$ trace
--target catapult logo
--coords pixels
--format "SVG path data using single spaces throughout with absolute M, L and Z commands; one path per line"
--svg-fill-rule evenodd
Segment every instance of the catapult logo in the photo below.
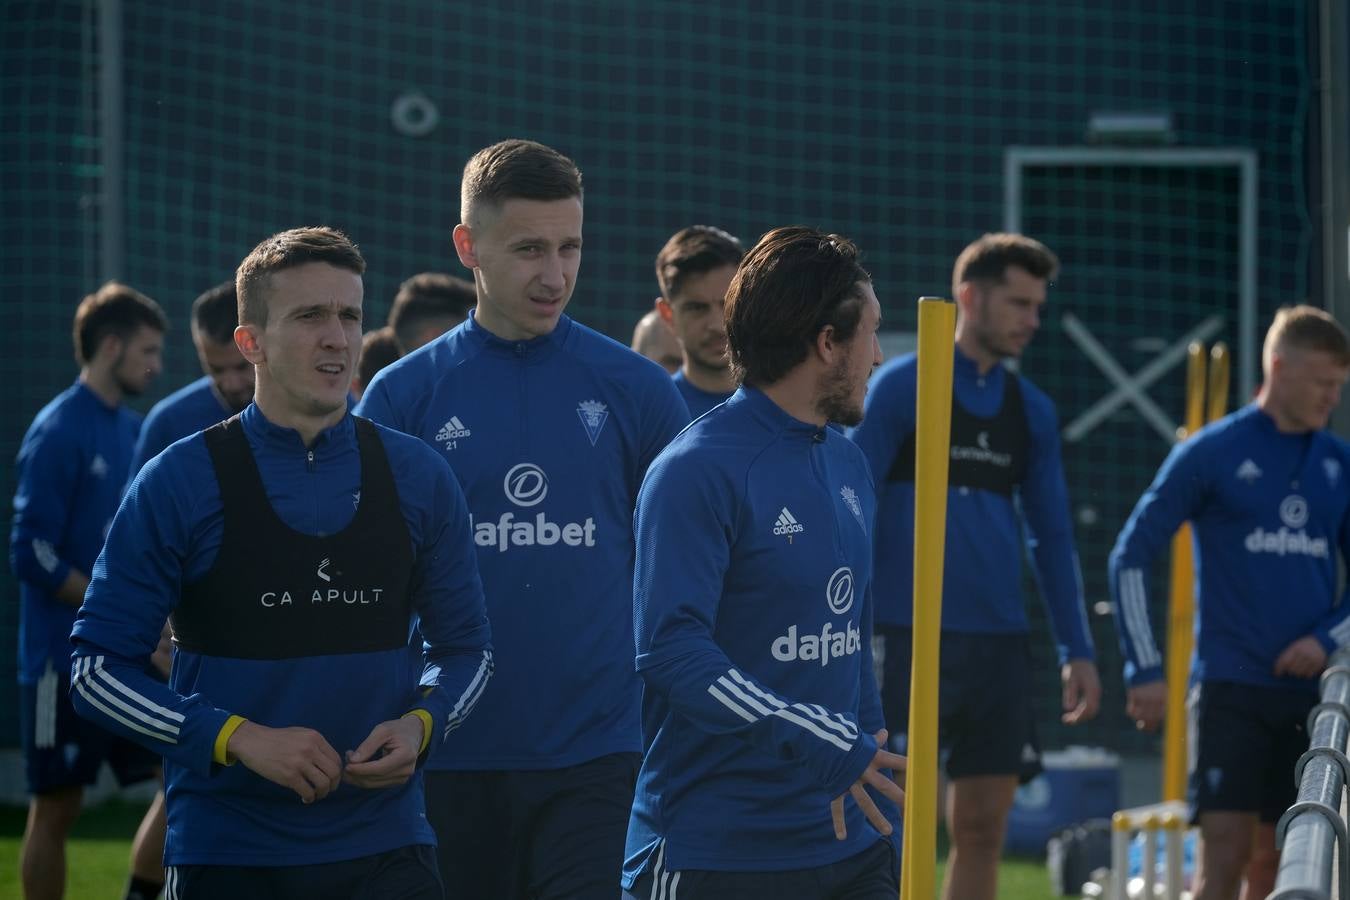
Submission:
M 797 625 L 790 625 L 786 633 L 776 638 L 771 645 L 771 654 L 780 662 L 806 661 L 819 663 L 822 668 L 832 660 L 855 654 L 861 651 L 861 630 L 852 620 L 846 623 L 843 631 L 836 631 L 832 622 L 826 621 L 819 633 L 800 633 Z M 826 585 L 826 601 L 831 612 L 842 615 L 852 608 L 854 597 L 854 578 L 850 567 L 837 568 Z
M 308 590 L 276 590 L 263 592 L 260 596 L 260 605 L 268 609 L 290 607 L 306 601 L 312 606 L 369 606 L 381 604 L 384 587 L 346 588 L 332 587 L 334 577 L 342 577 L 343 573 L 334 566 L 331 558 L 325 557 L 316 566 L 315 575 L 325 586 L 313 586 Z
M 954 445 L 950 449 L 950 459 L 954 461 L 968 461 L 993 465 L 1000 468 L 1007 468 L 1011 466 L 1012 460 L 1011 454 L 1000 452 L 990 447 L 988 431 L 982 431 L 978 433 L 975 447 Z
M 533 517 L 517 520 L 515 511 L 507 510 L 495 521 L 476 522 L 471 514 L 470 521 L 476 546 L 495 549 L 502 553 L 513 547 L 547 547 L 559 545 L 570 547 L 596 547 L 594 517 L 587 517 L 584 521 L 562 523 L 550 520 L 545 512 L 537 512 Z M 503 480 L 503 489 L 506 499 L 515 506 L 526 509 L 538 506 L 548 496 L 549 482 L 547 475 L 540 466 L 530 463 L 520 463 L 509 469 Z
M 1283 526 L 1276 531 L 1267 531 L 1259 527 L 1252 531 L 1244 541 L 1245 548 L 1251 553 L 1267 553 L 1280 556 L 1301 555 L 1322 559 L 1329 559 L 1329 544 L 1327 538 L 1311 538 L 1304 529 L 1309 519 L 1309 509 L 1306 499 L 1299 495 L 1288 495 L 1280 504 L 1278 513 Z

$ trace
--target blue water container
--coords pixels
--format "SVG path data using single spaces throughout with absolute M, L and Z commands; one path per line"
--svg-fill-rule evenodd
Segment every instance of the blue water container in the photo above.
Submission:
M 1119 756 L 1104 749 L 1073 746 L 1060 751 L 1048 751 L 1043 754 L 1043 773 L 1017 790 L 1008 822 L 1006 848 L 1012 852 L 1042 855 L 1050 837 L 1068 826 L 1094 818 L 1110 818 L 1120 807 L 1120 777 Z

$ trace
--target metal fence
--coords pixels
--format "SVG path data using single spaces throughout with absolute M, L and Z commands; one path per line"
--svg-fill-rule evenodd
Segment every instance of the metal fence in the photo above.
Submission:
M 1344 810 L 1345 790 L 1350 780 L 1350 764 L 1345 753 L 1350 732 L 1350 647 L 1336 651 L 1322 677 L 1321 698 L 1309 715 L 1310 747 L 1299 760 L 1296 773 L 1298 798 L 1277 824 L 1277 837 L 1282 853 L 1274 892 L 1268 900 L 1348 900 L 1350 896 L 1350 859 Z

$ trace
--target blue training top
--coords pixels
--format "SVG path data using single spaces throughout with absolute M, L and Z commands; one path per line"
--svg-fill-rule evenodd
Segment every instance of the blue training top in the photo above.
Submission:
M 132 477 L 152 458 L 173 442 L 207 428 L 230 417 L 235 411 L 226 408 L 215 390 L 210 376 L 203 376 L 165 397 L 151 408 L 145 419 L 133 454 L 131 472 Z
M 836 840 L 828 806 L 862 774 L 878 748 L 872 735 L 884 727 L 871 656 L 873 484 L 864 456 L 838 432 L 796 420 L 754 388 L 741 388 L 729 401 L 691 425 L 658 457 L 641 489 L 635 521 L 638 550 L 634 595 L 638 667 L 644 681 L 643 734 L 646 750 L 630 820 L 623 883 L 627 887 L 656 862 L 664 869 L 771 871 L 825 865 L 860 853 L 880 838 L 850 797 L 846 802 L 847 840 Z M 894 822 L 899 814 L 887 800 L 875 796 Z
M 1087 621 L 1060 452 L 1057 419 L 1052 401 L 1027 379 L 997 364 L 983 375 L 957 347 L 953 375 L 955 400 L 972 416 L 995 417 L 1004 401 L 1006 379 L 1018 379 L 1029 438 L 1026 471 L 1012 497 L 979 488 L 953 487 L 948 492 L 942 616 L 943 631 L 988 634 L 1026 632 L 1028 628 L 1021 588 L 1024 545 L 1030 552 L 1041 591 L 1048 608 L 1061 661 L 1095 658 Z M 912 353 L 887 362 L 874 376 L 867 392 L 864 422 L 851 433 L 879 480 L 886 479 L 901 446 L 915 430 L 917 359 Z M 887 481 L 882 485 L 877 537 L 877 622 L 898 625 L 912 624 L 912 567 L 914 490 L 912 481 Z
M 682 367 L 673 374 L 672 379 L 676 387 L 687 405 L 691 418 L 698 418 L 714 407 L 724 402 L 732 396 L 734 392 L 709 392 L 695 386 L 686 377 Z
M 514 770 L 563 768 L 610 753 L 640 750 L 639 685 L 632 664 L 632 515 L 638 488 L 651 460 L 688 421 L 687 411 L 664 369 L 564 315 L 552 334 L 527 341 L 505 341 L 491 334 L 471 316 L 465 323 L 380 371 L 363 396 L 357 412 L 426 441 L 448 459 L 468 499 L 499 666 L 484 706 L 428 765 L 435 770 Z
M 1314 634 L 1328 653 L 1350 642 L 1350 604 L 1336 603 L 1337 547 L 1344 559 L 1350 557 L 1350 445 L 1328 432 L 1281 433 L 1272 419 L 1253 403 L 1204 428 L 1191 439 L 1175 446 L 1122 529 L 1110 558 L 1110 577 L 1128 684 L 1135 685 L 1163 678 L 1163 663 L 1148 620 L 1147 574 L 1153 561 L 1168 550 L 1172 537 L 1183 521 L 1191 522 L 1196 562 L 1196 646 L 1191 668 L 1192 681 L 1221 681 L 1316 690 L 1317 680 L 1274 675 L 1274 663 L 1282 651 L 1297 639 Z
M 307 865 L 350 859 L 435 840 L 425 817 L 420 775 L 395 788 L 372 790 L 345 784 L 322 800 L 305 806 L 292 791 L 270 784 L 238 763 L 225 768 L 215 763 L 217 737 L 237 710 L 213 704 L 221 696 L 240 696 L 269 710 L 266 726 L 307 725 L 323 732 L 340 756 L 376 725 L 413 709 L 425 709 L 434 724 L 431 747 L 460 725 L 481 694 L 492 667 L 490 640 L 463 495 L 444 462 L 418 442 L 385 428 L 379 430 L 413 550 L 412 597 L 428 647 L 422 682 L 435 688 L 424 693 L 404 648 L 279 659 L 247 659 L 201 655 L 177 647 L 169 685 L 144 671 L 166 619 L 178 604 L 181 588 L 209 573 L 221 544 L 224 524 L 219 484 L 204 437 L 200 433 L 177 442 L 150 462 L 133 481 L 99 558 L 74 633 L 72 699 L 79 714 L 164 755 L 168 826 L 165 865 Z M 240 418 L 271 507 L 286 526 L 307 535 L 336 534 L 351 522 L 361 501 L 361 465 L 352 416 L 321 433 L 308 451 L 297 432 L 272 424 L 251 404 Z
M 126 485 L 132 451 L 142 417 L 123 405 L 109 407 L 83 382 L 78 381 L 43 407 L 30 426 L 18 451 L 10 555 L 11 569 L 20 583 L 18 677 L 20 684 L 35 684 L 48 670 L 65 673 L 70 655 L 70 633 L 78 607 L 59 601 L 54 595 L 73 568 L 89 576 Z

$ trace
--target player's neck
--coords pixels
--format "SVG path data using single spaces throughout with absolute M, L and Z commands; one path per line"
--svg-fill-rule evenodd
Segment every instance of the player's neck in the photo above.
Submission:
M 1278 432 L 1285 434 L 1305 434 L 1311 430 L 1305 426 L 1298 423 L 1287 415 L 1276 397 L 1273 397 L 1269 385 L 1264 385 L 1257 394 L 1255 404 L 1259 410 L 1272 420 Z
M 124 401 L 124 393 L 110 369 L 91 362 L 80 370 L 79 380 L 109 408 L 116 408 Z
M 686 357 L 682 369 L 685 380 L 698 389 L 708 393 L 720 394 L 735 391 L 736 384 L 729 365 L 718 368 L 709 368 L 701 365 Z
M 296 431 L 305 447 L 311 447 L 320 433 L 338 424 L 346 414 L 347 410 L 345 403 L 331 412 L 320 414 L 297 410 L 288 402 L 286 398 L 267 388 L 260 382 L 256 387 L 253 401 L 266 420 L 276 426 Z
M 958 323 L 957 332 L 955 342 L 957 347 L 965 357 L 969 359 L 975 364 L 978 374 L 982 376 L 987 374 L 994 366 L 1000 364 L 1002 360 L 1000 356 L 992 352 L 968 330 L 962 329 Z
M 827 425 L 827 418 L 820 408 L 818 391 L 819 385 L 819 377 L 816 373 L 809 371 L 807 365 L 799 365 L 782 378 L 770 385 L 756 387 L 789 416 L 801 422 L 812 424 L 822 428 Z

